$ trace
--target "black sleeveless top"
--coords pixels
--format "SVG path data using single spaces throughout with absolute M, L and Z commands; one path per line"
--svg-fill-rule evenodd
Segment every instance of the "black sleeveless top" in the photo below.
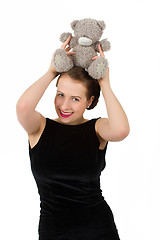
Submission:
M 110 208 L 104 198 L 100 186 L 100 176 L 102 171 L 105 167 L 105 155 L 108 143 L 108 141 L 103 150 L 99 149 L 100 143 L 95 131 L 95 123 L 98 118 L 91 119 L 84 123 L 77 125 L 68 125 L 46 118 L 46 125 L 37 144 L 32 149 L 29 143 L 29 153 L 31 164 L 31 169 L 37 185 L 40 198 L 40 210 L 39 233 L 40 240 L 53 239 L 74 239 L 83 234 L 83 239 L 88 240 L 93 239 L 93 229 L 99 226 L 103 234 L 115 234 L 116 230 L 112 213 Z M 107 229 L 103 218 L 106 218 L 107 227 Z M 108 217 L 104 214 L 107 210 Z M 97 220 L 95 214 L 97 211 Z

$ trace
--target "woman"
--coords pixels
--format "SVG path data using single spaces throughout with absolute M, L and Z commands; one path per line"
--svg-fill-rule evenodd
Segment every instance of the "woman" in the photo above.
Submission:
M 84 69 L 76 66 L 67 72 L 60 74 L 56 85 L 57 91 L 54 103 L 58 118 L 54 119 L 46 118 L 35 109 L 44 92 L 51 82 L 58 74 L 54 68 L 51 61 L 48 71 L 37 81 L 25 91 L 18 101 L 16 107 L 18 120 L 28 134 L 29 147 L 29 151 L 31 162 L 31 168 L 40 194 L 41 206 L 39 225 L 39 240 L 65 240 L 69 239 L 76 240 L 119 240 L 119 237 L 112 211 L 102 195 L 100 187 L 100 176 L 101 172 L 105 167 L 105 157 L 108 141 L 120 141 L 127 137 L 129 133 L 129 125 L 127 117 L 123 109 L 111 89 L 109 81 L 109 68 L 107 69 L 105 77 L 98 80 L 92 79 Z M 90 120 L 84 119 L 83 114 L 86 109 L 91 109 L 95 107 L 98 101 L 100 94 L 101 89 L 105 101 L 108 114 L 108 118 L 103 118 L 99 117 Z M 66 50 L 67 55 L 74 54 L 67 46 L 70 40 L 70 36 L 61 47 Z M 99 44 L 100 57 L 104 55 Z M 94 61 L 98 56 L 91 59 Z

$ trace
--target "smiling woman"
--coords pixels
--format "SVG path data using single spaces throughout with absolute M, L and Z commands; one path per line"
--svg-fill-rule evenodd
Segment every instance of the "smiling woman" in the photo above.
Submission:
M 109 72 L 106 72 L 106 76 L 102 79 L 97 80 L 92 78 L 85 69 L 78 67 L 74 67 L 68 71 L 60 74 L 56 84 L 57 92 L 54 101 L 55 107 L 58 117 L 57 119 L 50 119 L 45 117 L 35 110 L 38 103 L 50 83 L 59 75 L 53 67 L 53 57 L 48 71 L 25 91 L 17 102 L 16 109 L 19 122 L 27 132 L 29 140 L 29 153 L 32 172 L 38 187 L 41 202 L 40 207 L 41 207 L 39 225 L 39 240 L 51 240 L 70 239 L 75 240 L 79 239 L 90 240 L 120 240 L 112 211 L 104 198 L 100 185 L 100 177 L 101 173 L 105 167 L 105 154 L 107 149 L 108 141 L 118 141 L 124 139 L 128 133 L 128 124 L 125 113 L 112 91 L 109 84 Z M 101 89 L 107 106 L 109 118 L 103 118 L 99 117 L 89 120 L 83 118 L 83 111 L 92 109 L 97 105 Z M 69 41 L 69 39 L 61 46 L 65 49 Z
M 75 67 L 73 68 L 67 72 L 62 73 L 59 77 L 56 84 L 57 90 L 57 92 L 54 103 L 55 103 L 55 107 L 57 114 L 59 118 L 57 121 L 64 123 L 71 124 L 78 124 L 82 122 L 84 122 L 83 114 L 85 110 L 85 109 L 89 110 L 94 108 L 97 105 L 100 94 L 100 87 L 97 80 L 96 80 L 89 76 L 89 75 L 83 68 L 79 67 Z
M 86 94 L 87 101 L 88 100 L 90 100 L 91 96 L 94 96 L 93 100 L 89 107 L 86 109 L 88 110 L 92 109 L 97 105 L 100 94 L 100 88 L 99 84 L 97 80 L 92 78 L 88 73 L 88 72 L 83 69 L 85 68 L 78 67 L 74 67 L 67 72 L 60 73 L 62 74 L 58 77 L 58 79 L 56 84 L 56 88 L 58 85 L 59 79 L 63 77 L 64 76 L 69 77 L 76 82 L 82 83 L 86 88 L 85 90 Z M 79 96 L 71 96 L 73 97 L 77 97 L 82 98 Z

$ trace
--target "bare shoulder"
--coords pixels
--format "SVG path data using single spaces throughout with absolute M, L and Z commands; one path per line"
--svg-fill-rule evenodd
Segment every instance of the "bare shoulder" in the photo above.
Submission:
M 112 124 L 110 123 L 110 119 L 108 118 L 99 118 L 96 122 L 96 126 L 95 124 L 96 131 L 100 136 L 103 140 L 114 142 L 123 140 L 127 135 L 124 131 L 124 130 L 119 129 L 121 128 L 117 128 Z
M 103 130 L 105 126 L 105 129 L 108 124 L 109 126 L 109 119 L 107 118 L 101 118 L 97 119 L 95 126 L 95 129 L 98 134 L 100 130 L 101 132 L 102 128 Z
M 41 117 L 41 122 L 39 130 L 37 132 L 30 134 L 28 134 L 28 138 L 30 143 L 31 148 L 32 148 L 36 145 L 40 138 L 42 133 L 43 133 L 46 123 L 46 118 L 41 114 L 40 113 Z
M 105 146 L 108 141 L 108 140 L 102 138 L 100 134 L 99 135 L 99 130 L 100 126 L 103 126 L 104 120 L 107 118 L 99 118 L 96 122 L 95 127 L 95 131 L 100 143 L 99 149 L 102 149 L 103 150 Z M 101 120 L 104 119 L 103 121 Z

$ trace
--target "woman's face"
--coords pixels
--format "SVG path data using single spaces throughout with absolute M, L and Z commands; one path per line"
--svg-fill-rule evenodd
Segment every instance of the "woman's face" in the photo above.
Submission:
M 65 124 L 79 124 L 83 122 L 84 118 L 83 119 L 83 114 L 86 108 L 92 103 L 94 97 L 93 95 L 89 101 L 88 101 L 86 96 L 87 90 L 84 84 L 81 83 L 72 79 L 67 75 L 62 75 L 59 79 L 57 87 L 57 91 L 54 102 L 56 111 L 59 118 L 59 121 Z

